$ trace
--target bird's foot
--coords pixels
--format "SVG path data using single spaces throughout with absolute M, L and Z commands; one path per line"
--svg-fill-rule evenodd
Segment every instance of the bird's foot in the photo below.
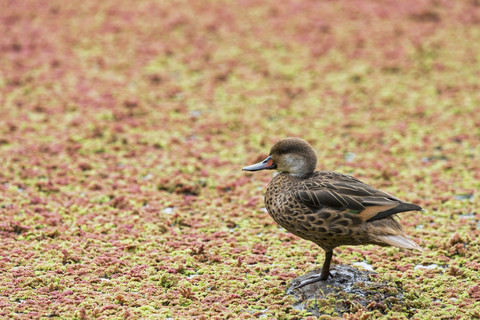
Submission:
M 294 286 L 292 289 L 298 289 L 310 284 L 320 281 L 324 281 L 328 279 L 328 277 L 334 277 L 328 270 L 326 273 L 322 272 L 319 276 L 318 274 L 310 276 L 309 277 L 304 279 Z

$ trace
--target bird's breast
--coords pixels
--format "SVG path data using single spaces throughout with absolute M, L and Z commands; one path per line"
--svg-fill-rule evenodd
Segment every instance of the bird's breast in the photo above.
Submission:
M 306 217 L 314 212 L 313 211 L 298 201 L 294 195 L 295 191 L 295 181 L 291 182 L 287 179 L 283 178 L 278 180 L 274 178 L 268 186 L 265 195 L 265 206 L 270 216 L 281 226 L 291 232 L 302 237 L 302 233 L 308 231 L 309 223 Z

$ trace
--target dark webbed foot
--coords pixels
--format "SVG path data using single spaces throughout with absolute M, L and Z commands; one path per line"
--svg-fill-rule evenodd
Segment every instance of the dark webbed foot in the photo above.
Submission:
M 327 250 L 329 251 L 326 251 L 324 264 L 322 268 L 322 271 L 320 275 L 313 275 L 301 281 L 299 284 L 295 285 L 294 289 L 297 289 L 316 282 L 320 281 L 324 281 L 328 279 L 330 277 L 334 277 L 330 272 L 330 265 L 333 255 L 333 251 L 331 250 Z
M 325 276 L 322 272 L 322 274 L 318 274 L 310 276 L 307 278 L 301 281 L 292 288 L 294 289 L 298 289 L 316 282 L 320 281 L 324 281 L 328 279 L 328 277 L 334 277 L 329 271 Z
M 321 273 L 320 278 L 319 280 L 324 281 L 328 279 L 328 277 L 334 278 L 334 275 L 329 271 L 325 274 L 324 275 L 322 271 L 322 275 Z

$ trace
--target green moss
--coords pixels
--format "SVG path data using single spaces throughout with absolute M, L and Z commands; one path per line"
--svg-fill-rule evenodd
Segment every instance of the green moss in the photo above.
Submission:
M 321 3 L 312 0 L 295 3 L 174 2 L 84 2 L 74 7 L 56 0 L 47 5 L 14 3 L 2 12 L 8 32 L 2 39 L 3 56 L 0 85 L 0 157 L 1 269 L 9 271 L 0 275 L 0 317 L 102 318 L 246 318 L 309 319 L 307 313 L 293 310 L 293 300 L 283 293 L 289 281 L 322 264 L 322 249 L 286 233 L 263 210 L 263 191 L 271 175 L 241 173 L 241 167 L 263 158 L 274 141 L 285 136 L 299 136 L 311 142 L 319 156 L 319 168 L 352 174 L 396 196 L 422 205 L 427 211 L 399 215 L 407 232 L 427 250 L 419 255 L 396 249 L 371 246 L 337 248 L 334 263 L 369 262 L 379 274 L 379 281 L 393 282 L 408 302 L 387 298 L 386 309 L 363 309 L 353 304 L 350 297 L 316 302 L 329 316 L 334 305 L 353 306 L 346 319 L 389 317 L 393 319 L 480 318 L 477 297 L 479 246 L 478 190 L 480 186 L 478 140 L 480 136 L 478 61 L 480 33 L 472 23 L 476 4 L 460 1 L 448 6 L 428 1 L 419 6 L 362 3 L 354 8 L 347 2 Z M 396 295 L 390 287 L 376 289 L 376 293 Z M 414 267 L 438 265 L 432 269 Z

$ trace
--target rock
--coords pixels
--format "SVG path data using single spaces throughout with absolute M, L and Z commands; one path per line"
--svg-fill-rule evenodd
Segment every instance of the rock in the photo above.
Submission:
M 347 265 L 336 265 L 331 270 L 332 277 L 325 281 L 317 281 L 298 288 L 299 284 L 320 275 L 322 269 L 317 269 L 310 272 L 293 280 L 287 289 L 286 293 L 293 296 L 296 301 L 292 307 L 298 310 L 306 310 L 315 316 L 328 315 L 341 316 L 345 313 L 354 313 L 361 309 L 371 311 L 378 310 L 382 313 L 386 313 L 389 309 L 400 310 L 403 308 L 410 309 L 405 305 L 403 292 L 393 283 L 379 282 L 375 280 L 376 276 L 376 272 L 359 270 Z

